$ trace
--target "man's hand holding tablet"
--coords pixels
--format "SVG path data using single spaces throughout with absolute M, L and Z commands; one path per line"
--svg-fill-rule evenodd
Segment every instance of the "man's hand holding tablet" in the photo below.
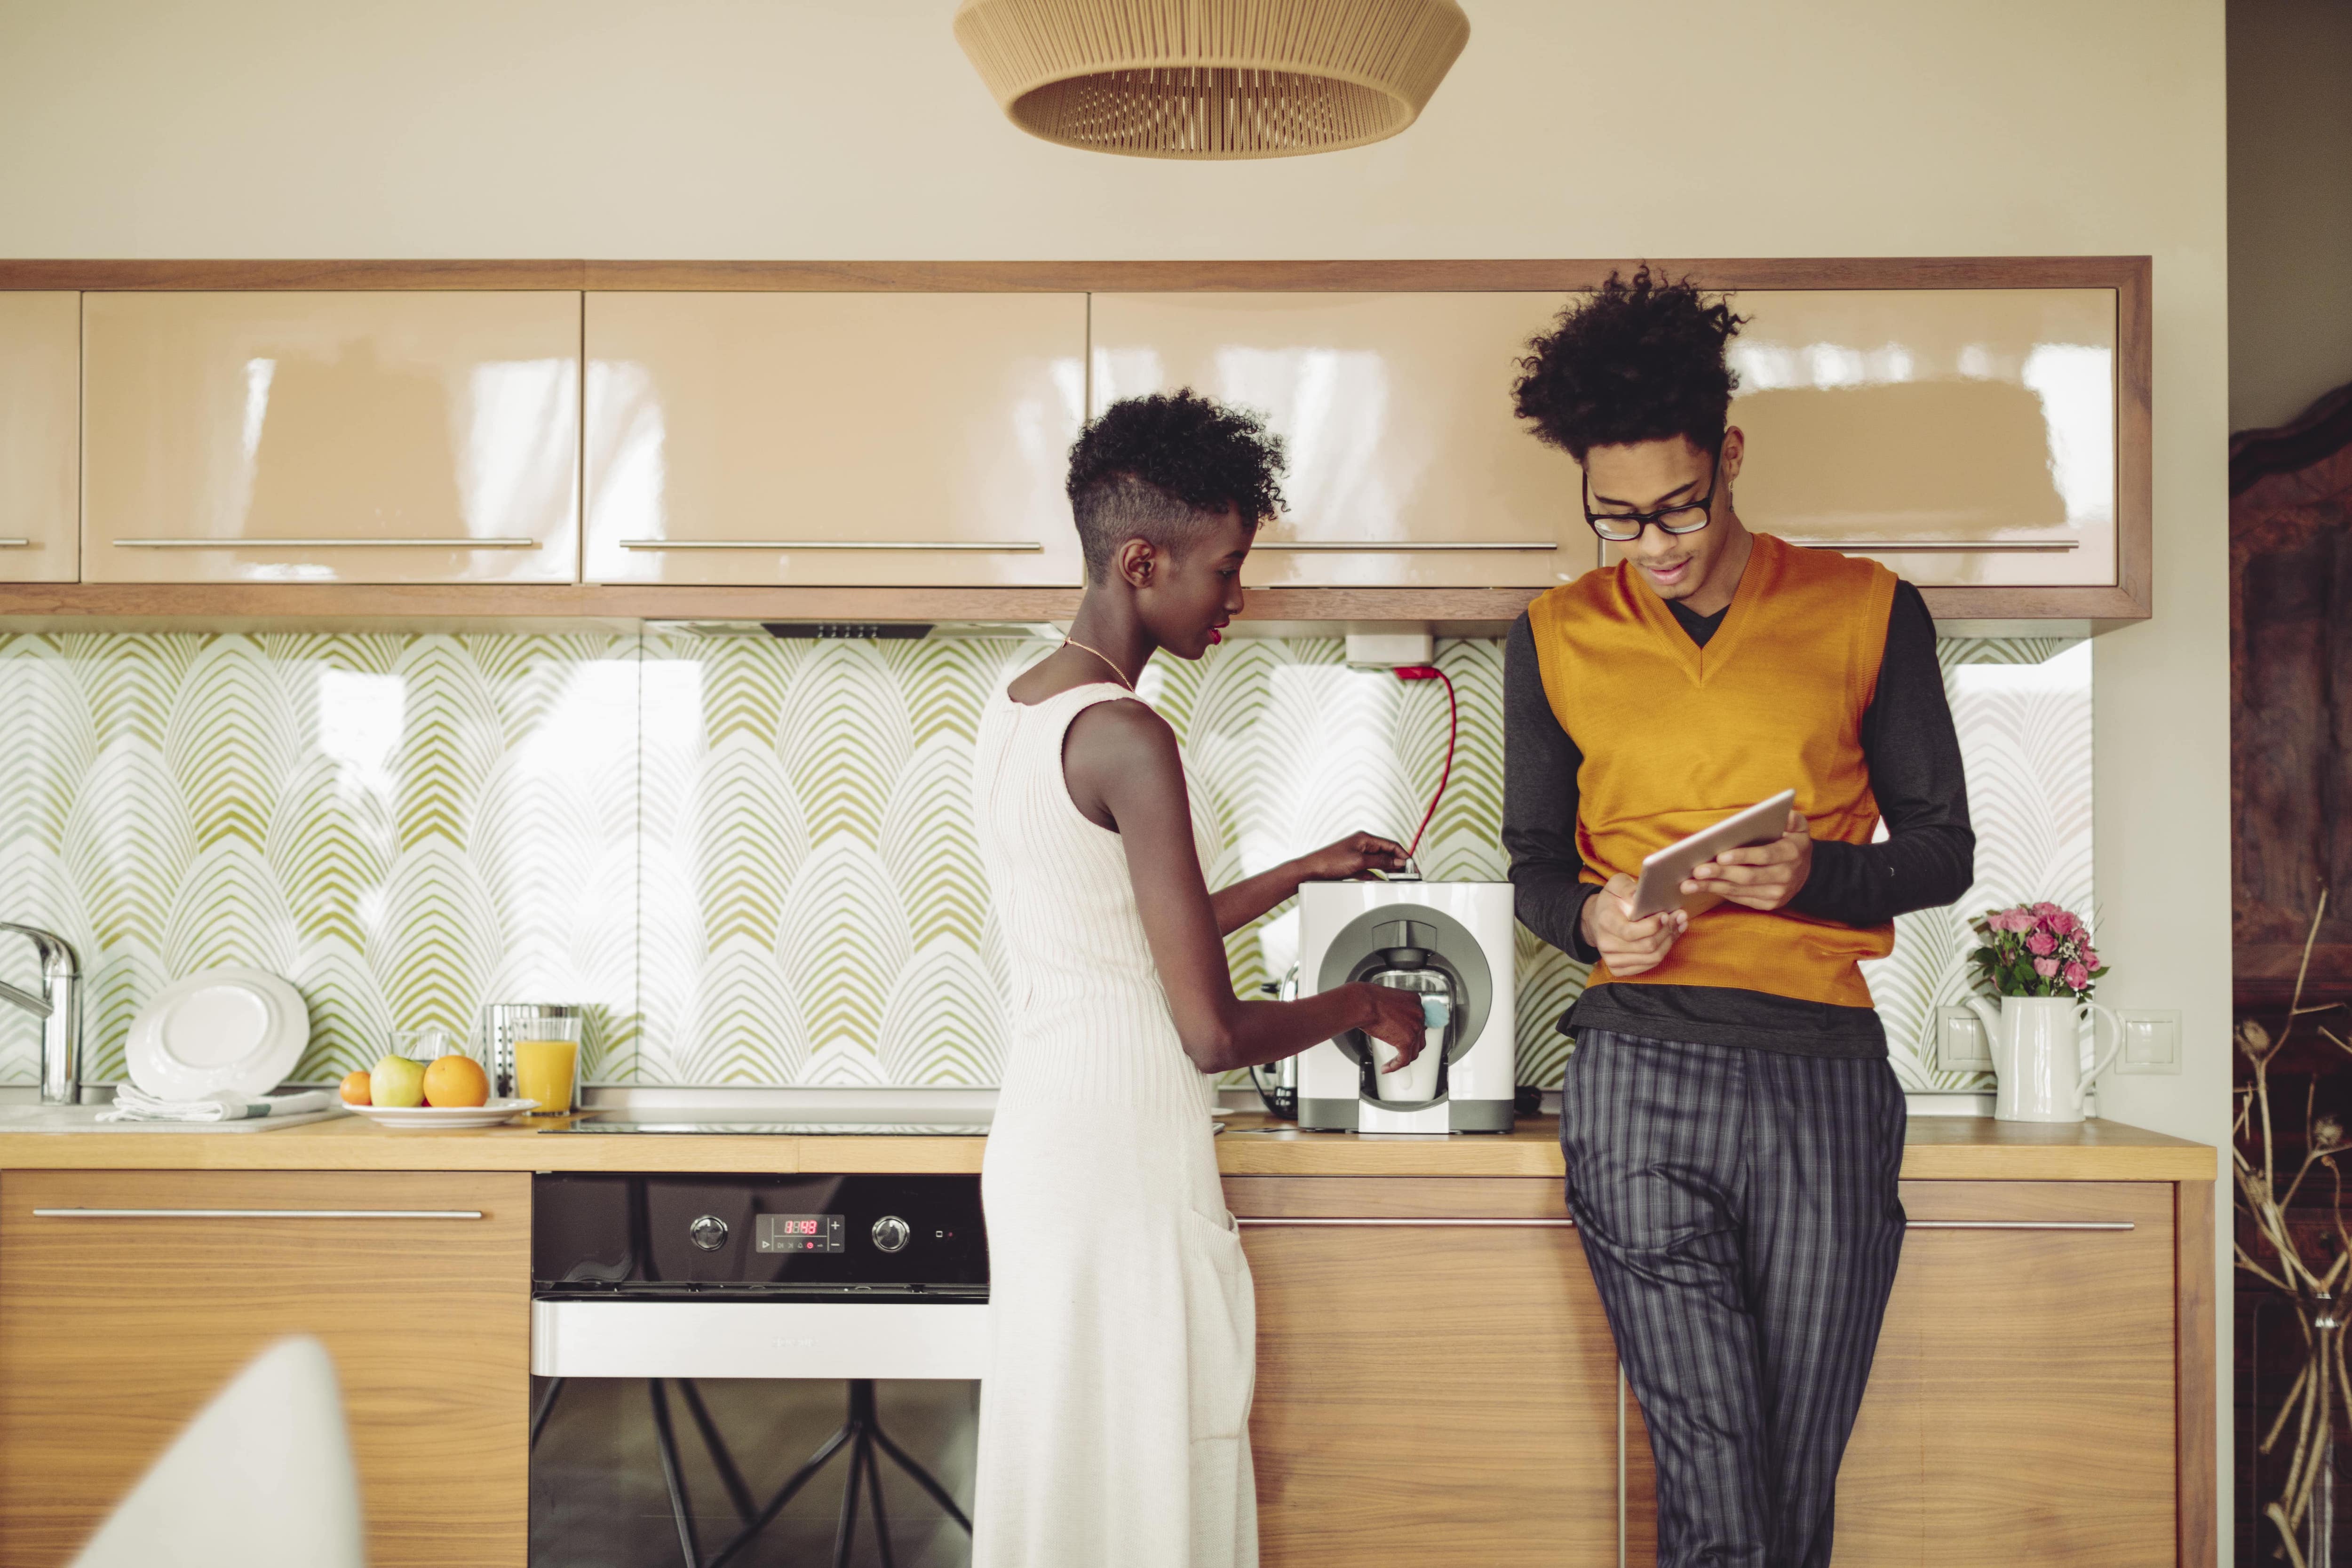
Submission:
M 1809 877 L 1813 849 L 1807 819 L 1792 807 L 1793 791 L 1732 816 L 1645 858 L 1642 881 L 1620 873 L 1584 905 L 1581 922 L 1585 939 L 1600 951 L 1612 975 L 1629 978 L 1658 966 L 1694 916 L 1725 900 L 1766 912 L 1783 907 L 1794 898 Z M 1776 811 L 1786 812 L 1780 836 L 1759 840 L 1758 823 Z M 1677 869 L 1688 868 L 1676 882 Z

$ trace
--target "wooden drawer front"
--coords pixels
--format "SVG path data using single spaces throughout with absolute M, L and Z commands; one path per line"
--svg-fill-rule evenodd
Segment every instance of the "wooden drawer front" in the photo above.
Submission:
M 1391 1177 L 1226 1177 L 1223 1184 L 1227 1206 L 1246 1223 L 1255 1218 L 1447 1218 L 1568 1221 L 1563 1182 L 1555 1178 L 1429 1178 L 1406 1180 Z
M 1903 1195 L 1912 1223 L 1865 1398 L 1841 1470 L 1836 1510 L 1836 1560 L 1841 1568 L 2053 1564 L 2139 1568 L 2175 1561 L 2174 1264 L 2173 1188 L 2168 1184 L 1910 1182 Z M 1636 1563 L 1654 1561 L 1654 1474 L 1637 1411 L 1629 1414 L 1629 1508 Z
M 1244 1225 L 1257 1300 L 1259 1373 L 1252 1422 L 1263 1560 L 1271 1568 L 1319 1564 L 1368 1568 L 1439 1563 L 1613 1565 L 1618 1560 L 1616 1365 L 1606 1325 L 1573 1229 L 1545 1225 L 1465 1226 L 1443 1222 L 1367 1226 L 1267 1222 Z
M 519 1568 L 526 1562 L 530 1176 L 523 1174 L 10 1171 L 0 1174 L 0 1568 L 61 1564 L 194 1414 L 260 1349 L 287 1333 L 316 1334 L 334 1356 L 360 1472 L 371 1563 Z M 184 1210 L 363 1210 L 364 1218 L 203 1217 Z M 35 1209 L 184 1210 L 154 1217 L 36 1217 Z M 481 1219 L 376 1217 L 389 1211 L 479 1211 Z
M 570 583 L 577 580 L 580 299 L 576 293 L 373 292 L 94 293 L 85 297 L 84 579 L 95 583 Z
M 75 292 L 0 292 L 0 582 L 73 582 L 79 575 L 79 477 L 80 342 L 80 300 Z

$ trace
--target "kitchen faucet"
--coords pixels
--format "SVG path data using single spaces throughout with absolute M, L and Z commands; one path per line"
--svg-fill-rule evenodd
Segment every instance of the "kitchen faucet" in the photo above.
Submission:
M 25 936 L 34 943 L 41 967 L 41 991 L 37 994 L 0 981 L 0 1001 L 5 1001 L 43 1020 L 40 1098 L 43 1104 L 71 1104 L 79 1102 L 80 1087 L 79 960 L 74 949 L 64 938 L 39 929 L 0 921 L 0 931 Z

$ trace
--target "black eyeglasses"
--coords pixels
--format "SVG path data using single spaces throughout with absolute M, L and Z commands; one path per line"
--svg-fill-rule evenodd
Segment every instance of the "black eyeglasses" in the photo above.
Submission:
M 1719 468 L 1720 443 L 1710 458 L 1710 483 L 1706 495 L 1693 500 L 1650 512 L 1597 514 L 1591 510 L 1588 475 L 1580 478 L 1580 491 L 1586 521 L 1606 542 L 1626 543 L 1638 541 L 1646 527 L 1654 524 L 1667 535 L 1686 535 L 1704 530 L 1711 520 L 1711 506 Z

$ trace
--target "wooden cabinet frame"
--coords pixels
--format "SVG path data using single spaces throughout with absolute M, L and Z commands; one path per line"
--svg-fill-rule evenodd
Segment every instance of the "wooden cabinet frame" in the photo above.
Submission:
M 75 260 L 0 260 L 0 290 L 475 289 L 898 292 L 1096 291 L 1578 291 L 1634 261 L 1590 259 L 1233 261 L 845 261 L 704 262 L 555 260 L 399 261 Z M 267 622 L 379 617 L 405 620 L 546 618 L 573 620 L 714 619 L 838 621 L 1067 620 L 1078 602 L 1076 589 L 684 586 L 0 584 L 0 621 Z M 2108 586 L 1925 588 L 1930 610 L 1940 621 L 2116 623 L 2147 618 L 2152 608 L 2151 263 L 2146 256 L 2028 258 L 1654 258 L 1653 267 L 1718 288 L 1759 289 L 2111 289 L 2116 291 L 2116 583 Z M 1490 636 L 1513 620 L 1538 589 L 1290 588 L 1252 591 L 1245 619 L 1272 622 L 1406 621 Z

